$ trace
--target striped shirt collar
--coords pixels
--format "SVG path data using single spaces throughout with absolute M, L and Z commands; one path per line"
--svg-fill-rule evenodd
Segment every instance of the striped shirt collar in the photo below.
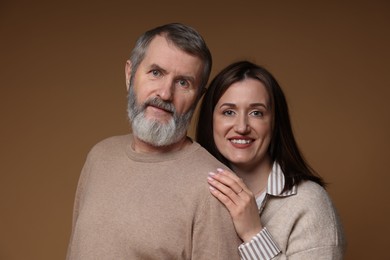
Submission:
M 282 192 L 285 185 L 285 178 L 282 170 L 280 166 L 277 162 L 274 162 L 273 165 L 271 172 L 268 178 L 267 188 L 266 190 L 266 194 L 279 197 L 285 197 L 289 196 L 294 195 L 297 193 L 297 186 L 295 185 L 289 190 Z

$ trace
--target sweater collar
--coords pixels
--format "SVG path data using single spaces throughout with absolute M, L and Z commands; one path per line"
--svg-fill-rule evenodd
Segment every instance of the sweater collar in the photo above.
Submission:
M 148 163 L 155 163 L 168 161 L 181 159 L 192 155 L 193 152 L 200 148 L 200 145 L 196 142 L 191 139 L 190 139 L 192 143 L 190 145 L 186 146 L 182 149 L 177 151 L 160 153 L 141 153 L 135 152 L 135 151 L 132 147 L 133 137 L 130 133 L 129 138 L 129 142 L 126 147 L 126 153 L 129 159 L 134 161 Z

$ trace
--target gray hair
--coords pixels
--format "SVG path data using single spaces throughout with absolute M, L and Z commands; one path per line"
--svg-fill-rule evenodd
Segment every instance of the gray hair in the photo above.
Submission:
M 212 56 L 202 36 L 194 29 L 188 26 L 178 23 L 172 23 L 157 27 L 146 32 L 138 38 L 134 48 L 131 53 L 130 59 L 132 66 L 131 78 L 133 78 L 140 64 L 144 58 L 149 45 L 156 35 L 159 35 L 164 37 L 170 42 L 180 49 L 189 54 L 200 58 L 203 62 L 204 68 L 200 83 L 200 88 L 198 89 L 199 97 L 206 86 L 211 71 L 212 63 Z

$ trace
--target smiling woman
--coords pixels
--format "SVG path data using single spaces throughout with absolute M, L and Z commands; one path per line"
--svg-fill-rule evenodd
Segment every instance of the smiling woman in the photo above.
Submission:
M 324 188 L 324 182 L 305 161 L 296 143 L 292 130 L 286 101 L 282 90 L 273 76 L 266 69 L 246 61 L 242 61 L 230 65 L 220 72 L 212 81 L 201 106 L 197 130 L 197 140 L 214 156 L 231 168 L 235 172 L 219 169 L 209 173 L 208 180 L 210 191 L 230 212 L 237 233 L 244 243 L 238 248 L 242 259 L 342 259 L 345 245 L 344 236 L 341 225 L 331 200 Z
M 245 168 L 260 166 L 259 161 L 263 160 L 263 165 L 269 164 L 264 170 L 269 172 L 271 168 L 271 160 L 267 152 L 271 138 L 272 130 L 272 112 L 271 110 L 269 96 L 264 86 L 260 81 L 249 78 L 232 84 L 220 98 L 214 110 L 214 138 L 216 146 L 219 147 L 219 152 L 233 164 L 245 164 Z

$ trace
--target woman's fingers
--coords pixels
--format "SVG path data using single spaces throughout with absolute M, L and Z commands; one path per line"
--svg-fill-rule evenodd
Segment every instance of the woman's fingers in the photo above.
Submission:
M 248 241 L 256 234 L 260 231 L 262 227 L 255 198 L 251 192 L 239 177 L 233 176 L 228 172 L 222 172 L 218 171 L 218 173 L 210 173 L 208 177 L 208 182 L 210 185 L 210 191 L 214 197 L 215 197 L 228 209 L 233 220 L 234 225 L 238 235 L 240 236 L 243 241 Z
M 233 185 L 226 184 L 230 181 L 223 180 L 225 181 L 223 182 L 219 180 L 221 178 L 216 178 L 217 174 L 211 172 L 210 174 L 209 172 L 208 183 L 214 188 L 225 196 L 232 201 L 236 203 L 238 196 L 237 192 L 235 190 L 241 191 L 241 188 L 239 187 L 235 187 L 235 189 L 231 187 Z
M 221 174 L 228 177 L 237 182 L 241 182 L 242 184 L 242 179 L 240 178 L 235 174 L 234 173 L 227 170 L 221 169 L 222 168 L 217 168 L 217 173 Z
M 209 186 L 210 191 L 214 197 L 215 197 L 227 208 L 230 213 L 234 212 L 236 206 L 234 202 L 228 197 L 221 192 L 219 190 L 212 186 Z
M 243 182 L 241 178 L 230 172 L 225 170 L 225 171 L 221 169 L 217 169 L 217 173 L 209 172 L 209 177 L 213 178 L 213 179 L 218 181 L 227 187 L 228 187 L 237 194 L 239 194 L 243 191 L 249 192 L 249 191 L 247 187 Z
M 217 173 L 210 172 L 208 178 L 208 182 L 210 185 L 210 190 L 214 196 L 218 198 L 225 206 L 230 207 L 228 211 L 238 214 L 247 208 L 253 198 L 253 194 L 240 178 L 232 172 L 225 170 L 217 169 Z

